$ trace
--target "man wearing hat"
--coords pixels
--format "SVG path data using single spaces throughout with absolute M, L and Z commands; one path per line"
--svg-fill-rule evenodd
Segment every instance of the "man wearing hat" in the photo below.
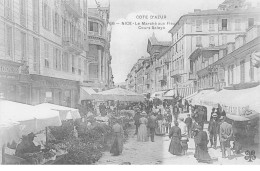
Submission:
M 155 115 L 157 114 L 153 113 L 152 114 L 148 119 L 148 127 L 149 131 L 147 132 L 149 132 L 151 137 L 151 141 L 154 142 L 154 138 L 156 125 L 156 116 Z
M 209 135 L 211 147 L 214 146 L 214 149 L 216 149 L 217 141 L 218 125 L 217 120 L 217 115 L 218 117 L 217 113 L 213 113 L 212 115 L 212 119 L 210 121 L 208 128 Z
M 134 123 L 136 127 L 135 135 L 137 135 L 139 126 L 140 126 L 139 120 L 141 117 L 140 113 L 140 109 L 137 107 L 135 110 L 135 115 L 133 119 L 134 119 Z
M 230 141 L 233 135 L 233 129 L 231 124 L 227 123 L 226 118 L 226 117 L 221 116 L 223 117 L 223 121 L 220 126 L 220 137 L 222 153 L 222 158 L 225 158 L 226 156 L 225 151 L 227 151 L 228 155 L 229 160 L 230 159 L 231 153 L 230 145 Z
M 23 136 L 22 141 L 23 142 L 19 143 L 16 149 L 15 155 L 19 157 L 23 157 L 23 154 L 27 153 L 31 153 L 38 152 L 41 150 L 41 146 L 40 145 L 36 146 L 35 145 L 33 142 L 34 138 L 35 137 L 37 136 L 33 133 L 28 134 L 27 136 Z

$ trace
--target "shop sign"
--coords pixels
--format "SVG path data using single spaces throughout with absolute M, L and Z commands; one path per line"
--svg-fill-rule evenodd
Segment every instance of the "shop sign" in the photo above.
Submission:
M 7 79 L 18 80 L 19 78 L 19 66 L 15 66 L 9 65 L 2 63 L 0 63 L 0 79 Z

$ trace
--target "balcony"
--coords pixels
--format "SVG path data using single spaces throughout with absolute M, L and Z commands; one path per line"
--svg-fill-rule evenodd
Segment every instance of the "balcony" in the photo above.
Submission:
M 150 79 L 145 79 L 144 83 L 145 85 L 149 85 L 150 83 Z
M 184 74 L 184 70 L 173 70 L 175 71 L 171 71 L 171 77 L 177 77 L 183 74 Z
M 89 44 L 94 44 L 99 45 L 104 47 L 106 43 L 106 39 L 105 36 L 101 35 L 97 32 L 89 31 L 88 34 L 88 38 Z
M 80 4 L 76 3 L 75 0 L 64 0 L 64 5 L 67 11 L 74 16 L 74 17 L 78 19 L 82 17 L 82 9 L 80 8 Z
M 64 37 L 66 38 L 63 38 L 62 44 L 64 48 L 68 50 L 70 52 L 78 54 L 82 53 L 84 49 L 82 44 L 79 42 L 74 41 L 70 38 L 68 37 Z
M 166 58 L 164 61 L 164 62 L 167 66 L 170 62 L 170 58 Z
M 161 64 L 156 64 L 155 67 L 156 70 L 160 68 L 161 68 Z
M 158 79 L 160 82 L 164 81 L 162 82 L 167 82 L 167 76 L 165 75 L 160 75 L 158 78 Z
M 189 73 L 189 80 L 196 80 L 197 79 L 197 75 L 196 75 L 193 73 Z

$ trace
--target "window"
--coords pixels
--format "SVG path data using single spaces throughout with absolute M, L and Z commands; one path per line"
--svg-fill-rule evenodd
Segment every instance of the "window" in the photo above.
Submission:
M 220 30 L 224 31 L 227 31 L 227 19 L 222 19 L 222 29 Z
M 214 31 L 214 20 L 209 20 L 209 31 Z
M 12 20 L 12 0 L 5 0 L 5 9 L 4 7 L 5 13 L 5 17 L 8 19 Z
M 72 56 L 72 73 L 75 73 L 75 62 L 74 59 L 75 61 L 75 56 L 73 54 Z
M 235 19 L 235 29 L 236 31 L 240 31 L 241 29 L 241 19 Z
M 227 44 L 227 37 L 228 36 L 224 35 L 222 37 L 222 45 L 225 44 Z
M 99 32 L 98 29 L 99 31 L 98 27 L 98 23 L 89 21 L 89 31 L 97 32 L 98 33 Z
M 59 49 L 55 48 L 54 49 L 54 58 L 53 59 L 54 69 L 59 70 L 61 70 L 61 51 Z
M 234 65 L 230 65 L 228 68 L 228 82 L 229 86 L 231 84 L 233 84 L 234 78 Z
M 249 28 L 253 26 L 254 24 L 254 18 L 248 18 L 248 26 Z
M 22 26 L 26 26 L 26 4 L 25 0 L 20 0 L 20 23 Z
M 48 30 L 50 30 L 51 15 L 51 11 L 50 8 L 44 0 L 43 2 L 43 27 Z
M 197 38 L 196 36 L 196 47 L 202 47 L 202 37 L 198 36 Z
M 243 83 L 245 82 L 245 60 L 242 60 L 240 63 L 240 82 Z
M 250 60 L 250 81 L 254 81 L 254 68 L 252 60 Z
M 209 39 L 209 45 L 211 46 L 215 46 L 215 43 L 214 36 L 210 36 Z
M 21 59 L 22 61 L 26 61 L 26 34 L 23 32 L 21 32 Z
M 68 53 L 64 52 L 66 53 L 63 53 L 62 60 L 62 69 L 63 71 L 68 72 Z
M 54 34 L 59 35 L 60 35 L 60 19 L 59 14 L 55 12 L 53 21 L 54 23 L 53 22 L 54 27 L 54 31 L 53 29 Z
M 34 71 L 35 71 L 37 72 L 39 68 L 39 62 L 38 64 L 39 60 L 39 40 L 37 38 L 33 38 L 33 67 Z
M 44 45 L 44 66 L 47 68 L 49 68 L 49 46 L 46 42 Z
M 196 32 L 201 32 L 202 30 L 202 20 L 196 20 Z
M 99 31 L 99 35 L 102 36 L 103 34 L 103 28 L 100 24 Z
M 6 28 L 6 52 L 8 53 L 6 53 L 9 58 L 12 58 L 12 50 L 13 52 L 12 47 L 13 49 L 12 42 L 13 44 L 12 39 L 13 41 L 12 34 L 12 27 L 8 26 Z
M 81 75 L 81 58 L 79 56 L 78 61 L 78 75 Z
M 32 11 L 33 9 L 33 30 L 36 32 L 38 32 L 39 28 L 39 0 L 34 0 L 32 1 L 33 7 Z

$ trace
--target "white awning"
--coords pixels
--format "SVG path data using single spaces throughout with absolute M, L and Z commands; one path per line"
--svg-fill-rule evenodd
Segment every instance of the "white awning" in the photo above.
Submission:
M 157 98 L 162 99 L 163 96 L 166 91 L 156 91 L 158 92 L 154 92 L 151 96 L 151 98 Z
M 87 87 L 80 87 L 80 98 L 79 103 L 83 100 L 93 100 L 96 99 L 92 96 L 97 93 L 96 92 L 96 91 L 93 90 L 93 88 Z
M 164 99 L 173 99 L 173 97 L 175 94 L 175 90 L 172 89 L 172 90 L 167 91 L 163 96 Z

